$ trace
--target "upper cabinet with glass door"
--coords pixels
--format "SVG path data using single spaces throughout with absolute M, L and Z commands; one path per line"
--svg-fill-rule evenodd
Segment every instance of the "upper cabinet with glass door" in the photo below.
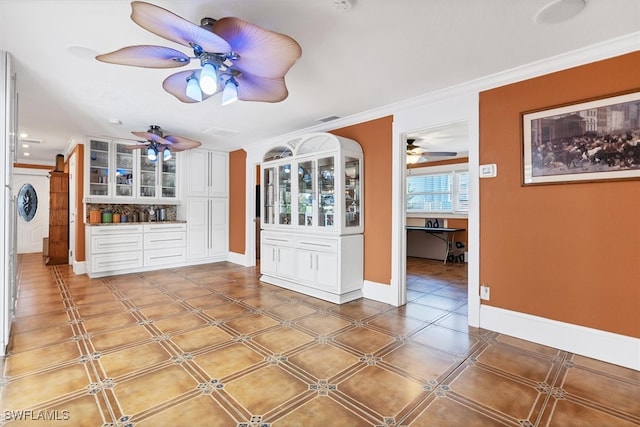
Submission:
M 90 138 L 87 144 L 85 165 L 88 171 L 85 175 L 85 197 L 88 202 L 117 203 L 168 203 L 177 202 L 176 184 L 177 178 L 175 152 L 172 157 L 165 160 L 161 155 L 149 158 L 147 149 L 132 149 L 132 144 L 115 141 Z
M 87 152 L 88 178 L 87 192 L 86 196 L 90 198 L 124 198 L 129 199 L 134 197 L 134 160 L 135 156 L 132 150 L 126 148 L 124 143 L 115 143 L 111 141 L 104 140 L 90 139 Z
M 329 233 L 341 235 L 352 234 L 359 234 L 363 232 L 362 192 L 362 182 L 363 154 L 360 145 L 355 141 L 326 133 L 312 133 L 280 145 L 268 151 L 262 161 L 262 223 L 264 229 L 289 229 L 293 227 L 301 231 L 315 233 Z

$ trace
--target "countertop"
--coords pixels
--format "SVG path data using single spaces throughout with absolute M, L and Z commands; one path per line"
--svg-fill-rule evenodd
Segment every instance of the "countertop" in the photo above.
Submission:
M 107 223 L 85 223 L 86 226 L 109 226 L 132 225 L 142 225 L 173 224 L 186 224 L 186 221 L 182 220 L 174 220 L 170 221 L 157 221 L 135 222 L 129 222 Z

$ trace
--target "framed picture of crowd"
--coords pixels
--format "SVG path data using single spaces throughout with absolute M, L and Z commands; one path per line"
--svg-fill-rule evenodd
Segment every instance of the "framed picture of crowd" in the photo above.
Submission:
M 640 178 L 640 91 L 633 92 L 522 114 L 523 144 L 523 184 L 526 185 Z

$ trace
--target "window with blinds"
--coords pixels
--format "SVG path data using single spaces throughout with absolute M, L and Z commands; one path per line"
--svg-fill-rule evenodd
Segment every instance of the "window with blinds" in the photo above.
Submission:
M 407 176 L 407 212 L 416 213 L 426 212 L 431 213 L 467 213 L 469 209 L 469 197 L 468 174 L 468 170 L 452 170 L 454 171 L 423 174 L 411 176 Z

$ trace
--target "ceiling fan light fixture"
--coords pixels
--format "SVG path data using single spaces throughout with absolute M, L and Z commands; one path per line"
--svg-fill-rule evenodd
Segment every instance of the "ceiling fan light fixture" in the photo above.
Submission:
M 163 161 L 167 161 L 171 159 L 172 157 L 172 155 L 170 149 L 167 147 L 165 147 L 163 151 L 163 157 L 162 155 Z
M 203 64 L 201 73 L 200 74 L 199 84 L 201 89 L 206 95 L 210 95 L 214 94 L 217 90 L 217 72 L 216 67 L 212 64 L 208 62 Z
M 419 153 L 408 153 L 407 156 L 407 164 L 416 164 L 420 159 L 422 155 Z
M 193 74 L 187 79 L 186 94 L 187 97 L 197 102 L 201 102 L 203 98 L 201 88 L 197 78 L 196 79 L 195 73 L 191 73 Z
M 237 86 L 239 86 L 233 77 L 226 81 L 221 100 L 221 105 L 227 105 L 232 103 L 238 100 Z
M 155 147 L 149 147 L 147 151 L 147 158 L 152 162 L 156 162 L 157 160 L 157 151 Z

